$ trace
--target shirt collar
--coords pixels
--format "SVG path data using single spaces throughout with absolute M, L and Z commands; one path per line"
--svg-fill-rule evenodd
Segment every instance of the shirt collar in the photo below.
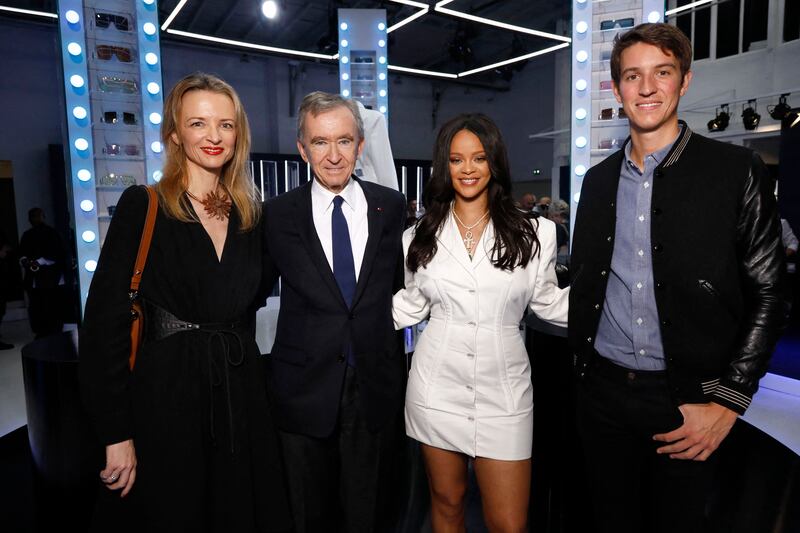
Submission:
M 316 178 L 313 179 L 311 190 L 312 198 L 322 206 L 323 210 L 327 210 L 331 205 L 335 196 L 341 196 L 344 202 L 351 210 L 355 210 L 356 204 L 356 187 L 358 187 L 355 179 L 351 176 L 346 186 L 338 195 L 327 189 L 318 182 Z
M 644 158 L 645 162 L 650 157 L 654 158 L 656 165 L 660 164 L 670 151 L 675 143 L 681 135 L 685 126 L 683 124 L 679 124 L 679 130 L 678 134 L 670 143 L 658 150 L 650 154 L 647 154 Z M 625 144 L 624 153 L 628 165 L 638 166 L 631 160 L 632 141 Z

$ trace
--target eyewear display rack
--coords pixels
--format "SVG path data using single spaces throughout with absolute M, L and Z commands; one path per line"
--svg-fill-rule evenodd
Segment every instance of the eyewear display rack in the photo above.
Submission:
M 129 186 L 157 182 L 161 176 L 161 154 L 160 131 L 162 98 L 157 0 L 61 0 L 59 4 L 59 20 L 69 140 L 66 158 L 68 167 L 73 219 L 76 233 L 81 301 L 83 307 L 103 242 L 120 195 Z
M 610 0 L 606 2 L 595 4 L 592 19 L 592 50 L 591 111 L 590 166 L 594 166 L 623 145 L 628 135 L 628 122 L 621 105 L 616 100 L 612 86 L 610 62 L 614 39 L 617 35 L 630 29 L 643 20 L 641 0 Z
M 621 147 L 628 135 L 628 121 L 614 94 L 610 66 L 611 53 L 615 36 L 643 22 L 664 22 L 664 0 L 573 0 L 572 100 L 571 155 L 571 206 L 573 210 L 577 208 L 583 179 L 587 170 Z
M 352 98 L 363 104 L 365 108 L 378 111 L 388 118 L 388 73 L 386 12 L 382 9 L 338 9 L 339 29 L 339 58 L 340 92 L 342 96 Z

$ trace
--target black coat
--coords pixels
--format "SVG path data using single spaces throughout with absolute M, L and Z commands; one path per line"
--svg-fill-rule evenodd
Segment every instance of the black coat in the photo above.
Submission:
M 351 310 L 346 306 L 315 230 L 312 214 L 311 182 L 265 203 L 264 209 L 265 267 L 265 286 L 270 287 L 281 277 L 281 301 L 276 336 L 268 366 L 268 375 L 276 422 L 282 430 L 321 438 L 330 435 L 336 426 L 342 385 L 345 373 L 347 347 L 351 344 L 356 361 L 361 404 L 369 429 L 377 431 L 392 420 L 402 404 L 405 390 L 406 371 L 401 335 L 394 330 L 391 309 L 393 293 L 402 282 L 402 234 L 406 220 L 405 201 L 402 195 L 386 187 L 359 180 L 368 204 L 368 239 Z
M 774 186 L 761 159 L 748 149 L 711 140 L 694 133 L 683 122 L 683 131 L 668 154 L 654 172 L 651 214 L 651 249 L 655 295 L 671 392 L 676 403 L 699 403 L 713 401 L 741 413 L 748 407 L 785 323 L 787 308 L 782 287 L 784 276 L 781 231 L 774 194 Z M 579 376 L 584 376 L 594 355 L 593 344 L 604 302 L 614 245 L 617 188 L 625 150 L 621 150 L 594 167 L 586 175 L 577 212 L 571 261 L 572 283 L 570 298 L 569 336 Z
M 144 189 L 134 185 L 122 194 L 107 234 L 90 288 L 80 338 L 80 374 L 84 398 L 101 444 L 110 444 L 133 438 L 138 461 L 137 476 L 133 490 L 125 500 L 124 513 L 119 516 L 120 495 L 101 489 L 96 521 L 107 528 L 109 521 L 117 521 L 117 531 L 229 531 L 246 532 L 284 530 L 291 525 L 276 432 L 270 416 L 263 358 L 259 353 L 253 329 L 262 275 L 261 230 L 240 231 L 237 208 L 232 209 L 221 261 L 211 239 L 201 224 L 177 221 L 159 210 L 139 293 L 143 300 L 167 310 L 181 320 L 199 324 L 240 323 L 231 332 L 219 333 L 210 328 L 183 331 L 161 338 L 152 338 L 148 327 L 133 372 L 129 371 L 130 327 L 129 285 L 149 203 Z M 147 321 L 156 317 L 145 310 Z

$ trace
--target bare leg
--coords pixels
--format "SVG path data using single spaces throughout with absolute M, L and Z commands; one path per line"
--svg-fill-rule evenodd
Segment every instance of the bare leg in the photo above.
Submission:
M 527 531 L 527 518 L 531 479 L 531 460 L 506 461 L 483 458 L 475 458 L 474 467 L 481 495 L 484 518 L 490 533 L 523 533 Z
M 464 514 L 464 501 L 467 488 L 467 458 L 462 454 L 422 444 L 421 447 L 427 473 L 431 498 L 431 516 L 432 528 L 435 533 L 465 533 Z

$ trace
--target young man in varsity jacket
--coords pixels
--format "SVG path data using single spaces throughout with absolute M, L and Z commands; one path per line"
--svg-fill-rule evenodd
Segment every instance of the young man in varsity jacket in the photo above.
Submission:
M 592 487 L 596 532 L 703 532 L 703 517 L 718 447 L 749 404 L 784 325 L 788 304 L 782 297 L 783 252 L 773 184 L 760 158 L 748 149 L 711 140 L 691 131 L 677 116 L 678 101 L 690 85 L 691 42 L 675 27 L 665 24 L 643 24 L 616 38 L 610 62 L 614 93 L 629 119 L 630 136 L 622 149 L 591 169 L 583 182 L 573 241 L 569 334 L 578 376 L 577 415 Z

